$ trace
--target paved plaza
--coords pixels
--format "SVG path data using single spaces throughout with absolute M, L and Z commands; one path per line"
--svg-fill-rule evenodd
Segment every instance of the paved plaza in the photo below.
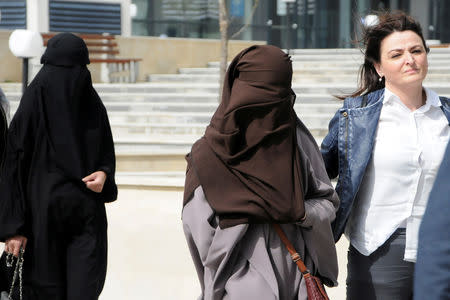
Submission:
M 115 299 L 137 299 L 141 300 L 154 299 L 159 300 L 190 299 L 197 299 L 200 289 L 197 277 L 184 236 L 180 217 L 181 213 L 183 192 L 179 191 L 157 191 L 125 189 L 120 189 L 118 201 L 107 205 L 109 224 L 109 258 L 108 273 L 105 287 L 100 299 L 104 300 Z M 338 251 L 340 267 L 339 287 L 328 290 L 330 299 L 345 300 L 346 252 L 348 245 L 344 237 L 338 244 Z
M 109 244 L 108 271 L 105 286 L 100 299 L 105 300 L 131 299 L 138 300 L 183 300 L 198 299 L 200 288 L 194 266 L 191 259 L 183 233 L 181 221 L 181 210 L 183 193 L 179 191 L 165 191 L 126 189 L 119 189 L 119 199 L 115 202 L 107 205 L 107 210 L 109 222 Z M 339 286 L 328 290 L 330 298 L 334 300 L 345 300 L 346 255 L 347 243 L 344 237 L 337 246 L 340 266 Z M 0 243 L 0 252 L 3 251 L 4 245 Z

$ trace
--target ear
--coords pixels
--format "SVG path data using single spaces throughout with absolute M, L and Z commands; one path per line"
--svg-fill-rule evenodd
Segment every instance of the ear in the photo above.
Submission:
M 373 65 L 375 69 L 379 76 L 379 77 L 383 77 L 384 76 L 382 70 L 380 63 L 374 63 Z

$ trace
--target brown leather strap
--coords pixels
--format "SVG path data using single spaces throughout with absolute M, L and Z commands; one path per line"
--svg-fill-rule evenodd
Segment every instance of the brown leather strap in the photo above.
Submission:
M 297 265 L 304 277 L 310 276 L 310 273 L 301 259 L 299 254 L 296 251 L 294 247 L 290 242 L 279 224 L 272 224 L 275 230 L 286 247 L 291 256 L 292 259 Z

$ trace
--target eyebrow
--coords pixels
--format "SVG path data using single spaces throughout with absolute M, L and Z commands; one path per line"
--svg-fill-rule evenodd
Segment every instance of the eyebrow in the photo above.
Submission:
M 400 52 L 404 50 L 405 49 L 399 48 L 395 48 L 397 49 L 393 49 L 389 51 L 388 52 L 388 53 L 398 51 Z M 423 48 L 423 46 L 419 44 L 415 44 L 417 45 L 414 45 L 410 47 L 409 48 L 409 49 L 413 49 L 419 47 L 419 48 Z

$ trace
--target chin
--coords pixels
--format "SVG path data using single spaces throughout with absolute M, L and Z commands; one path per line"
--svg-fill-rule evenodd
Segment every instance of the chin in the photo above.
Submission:
M 422 85 L 422 83 L 425 79 L 425 76 L 423 76 L 420 74 L 416 74 L 414 75 L 409 76 L 405 78 L 404 78 L 403 82 L 406 84 L 411 85 L 411 84 L 416 85 Z

